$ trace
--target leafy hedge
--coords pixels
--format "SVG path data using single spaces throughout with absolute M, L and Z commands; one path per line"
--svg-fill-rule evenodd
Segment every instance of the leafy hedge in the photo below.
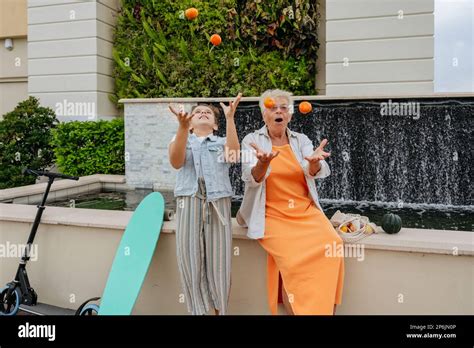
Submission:
M 20 186 L 34 184 L 36 180 L 35 176 L 22 174 L 22 168 L 45 169 L 53 164 L 54 158 L 53 149 L 50 143 L 52 138 L 51 131 L 55 128 L 58 121 L 52 108 L 41 107 L 38 100 L 34 97 L 29 97 L 28 99 L 19 103 L 13 111 L 5 114 L 0 122 L 0 189 L 10 188 Z
M 105 174 L 124 174 L 124 124 L 123 119 L 118 118 L 111 121 L 76 121 L 60 123 L 53 132 L 53 138 L 52 142 L 56 159 L 56 163 L 60 172 L 69 175 L 84 176 L 98 173 Z
M 124 174 L 124 124 L 123 119 L 115 119 L 111 121 L 94 121 L 82 122 L 78 121 L 59 123 L 54 112 L 51 108 L 41 107 L 37 98 L 30 96 L 27 100 L 20 102 L 14 110 L 4 115 L 0 123 L 0 189 L 2 189 L 34 184 L 36 180 L 35 176 L 22 174 L 22 168 L 29 168 L 42 170 L 50 168 L 55 162 L 61 173 L 80 176 L 89 175 L 97 173 L 110 174 Z
M 114 72 L 116 92 L 112 99 L 116 102 L 119 98 L 144 97 L 185 97 L 198 96 L 209 97 L 232 96 L 241 91 L 246 95 L 257 95 L 269 88 L 281 88 L 290 90 L 297 94 L 315 94 L 316 63 L 318 44 L 316 30 L 318 17 L 316 1 L 310 0 L 291 1 L 281 0 L 268 1 L 250 0 L 214 0 L 206 1 L 186 0 L 182 1 L 164 0 L 122 0 L 122 7 L 116 28 L 113 55 L 115 62 Z M 200 10 L 197 19 L 190 21 L 184 18 L 184 10 L 192 6 Z M 214 32 L 222 36 L 222 45 L 213 48 L 208 39 Z

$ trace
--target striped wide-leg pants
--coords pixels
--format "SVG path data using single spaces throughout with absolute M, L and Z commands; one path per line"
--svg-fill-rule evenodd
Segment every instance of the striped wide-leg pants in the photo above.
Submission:
M 231 226 L 231 197 L 225 197 L 213 202 L 206 202 L 204 184 L 200 179 L 200 189 L 196 196 L 177 196 L 177 204 L 176 217 L 177 221 L 176 232 L 177 258 L 180 277 L 188 310 L 192 315 L 204 315 L 211 309 L 218 309 L 220 315 L 226 315 L 231 284 L 232 231 Z

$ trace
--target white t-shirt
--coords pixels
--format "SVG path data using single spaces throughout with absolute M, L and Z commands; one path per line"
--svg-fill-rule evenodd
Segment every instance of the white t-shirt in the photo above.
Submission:
M 212 133 L 206 136 L 196 137 L 202 144 L 202 142 L 203 140 L 209 136 L 213 134 Z M 173 135 L 172 139 L 171 139 L 170 143 L 175 141 L 176 137 L 176 135 Z

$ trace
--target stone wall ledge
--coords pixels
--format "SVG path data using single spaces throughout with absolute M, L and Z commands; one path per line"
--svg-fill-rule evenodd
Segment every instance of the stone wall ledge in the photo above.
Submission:
M 432 93 L 434 94 L 418 95 L 397 95 L 389 94 L 385 96 L 380 95 L 374 96 L 333 96 L 335 97 L 313 95 L 307 96 L 295 96 L 294 99 L 297 100 L 321 101 L 328 100 L 362 100 L 385 99 L 414 99 L 421 98 L 419 99 L 442 98 L 470 98 L 474 97 L 474 93 Z M 136 98 L 120 99 L 119 103 L 127 104 L 136 103 L 160 103 L 199 102 L 221 102 L 232 101 L 235 97 L 188 97 L 186 98 Z M 259 100 L 259 98 L 254 96 L 255 97 L 242 97 L 241 102 L 255 102 Z
M 462 231 L 451 231 L 424 229 L 402 228 L 401 232 L 392 235 L 384 233 L 376 234 L 367 237 L 352 245 L 360 244 L 369 249 L 439 254 L 452 255 L 461 255 L 474 256 L 474 232 Z M 134 212 L 74 208 L 52 207 L 46 207 L 42 217 L 41 224 L 46 224 L 87 227 L 120 230 L 124 231 L 133 213 Z M 0 203 L 0 221 L 11 221 L 33 223 L 37 208 L 31 205 L 17 204 L 8 204 Z M 248 239 L 246 235 L 247 230 L 239 225 L 232 218 L 233 238 L 242 239 Z M 175 221 L 165 221 L 162 228 L 162 233 L 175 233 Z

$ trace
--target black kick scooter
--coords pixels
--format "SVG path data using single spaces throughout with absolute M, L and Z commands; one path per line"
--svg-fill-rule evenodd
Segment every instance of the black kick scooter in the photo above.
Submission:
M 41 218 L 43 212 L 45 208 L 45 204 L 52 184 L 55 178 L 59 178 L 75 180 L 79 180 L 79 177 L 75 176 L 69 176 L 58 173 L 53 173 L 46 171 L 28 169 L 24 169 L 23 174 L 27 173 L 39 176 L 46 176 L 49 178 L 47 186 L 40 205 L 37 205 L 38 210 L 22 257 L 14 280 L 6 285 L 7 286 L 0 291 L 0 316 L 9 315 L 7 316 L 15 315 L 18 311 L 21 303 L 22 304 L 30 306 L 35 306 L 37 303 L 37 295 L 33 288 L 30 285 L 27 274 L 26 267 L 27 262 L 30 258 L 30 252 Z

